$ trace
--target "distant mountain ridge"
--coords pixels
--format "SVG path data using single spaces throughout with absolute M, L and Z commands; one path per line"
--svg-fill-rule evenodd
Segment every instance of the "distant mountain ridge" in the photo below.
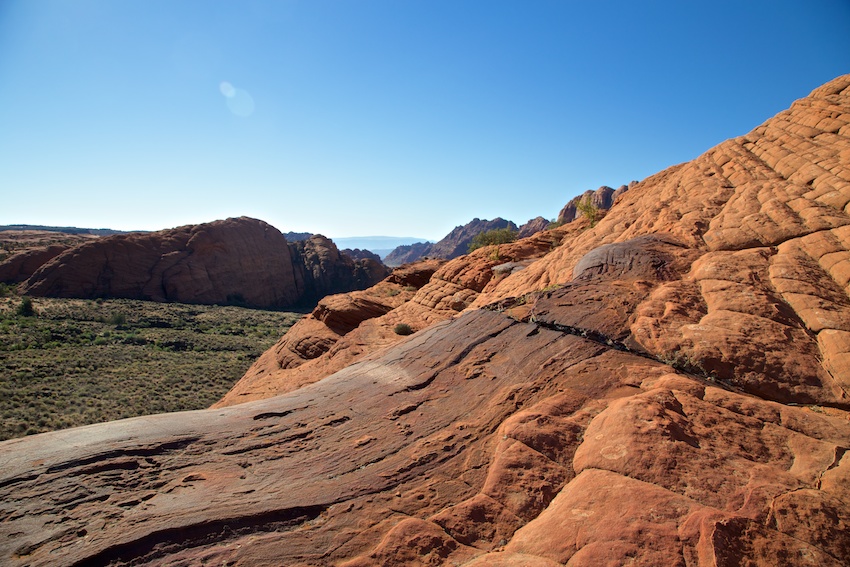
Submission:
M 0 225 L 0 231 L 23 230 L 58 232 L 68 234 L 88 234 L 100 236 L 109 236 L 117 234 L 125 234 L 131 232 L 148 232 L 146 231 L 125 231 L 103 228 L 89 228 L 65 227 L 42 225 L 14 224 L 16 225 Z
M 464 225 L 457 226 L 447 235 L 437 243 L 423 242 L 416 242 L 399 246 L 382 258 L 386 266 L 395 267 L 427 257 L 446 259 L 454 259 L 467 253 L 469 245 L 477 235 L 491 230 L 504 229 L 509 229 L 516 232 L 521 237 L 530 236 L 546 228 L 549 222 L 542 217 L 533 218 L 520 227 L 511 221 L 498 217 L 492 220 L 483 220 L 476 218 Z

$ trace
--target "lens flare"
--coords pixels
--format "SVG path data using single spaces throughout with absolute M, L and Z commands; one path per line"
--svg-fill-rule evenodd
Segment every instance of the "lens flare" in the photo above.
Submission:
M 235 92 L 235 88 L 230 83 L 226 81 L 222 81 L 219 86 L 219 90 L 225 97 L 230 98 L 234 97 Z
M 222 81 L 219 86 L 219 90 L 226 99 L 226 103 L 230 111 L 234 114 L 241 117 L 247 117 L 254 113 L 255 107 L 255 103 L 253 98 L 247 91 L 235 87 L 227 81 Z

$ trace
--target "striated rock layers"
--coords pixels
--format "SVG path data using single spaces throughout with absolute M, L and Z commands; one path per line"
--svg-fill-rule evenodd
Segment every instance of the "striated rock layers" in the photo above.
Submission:
M 425 284 L 426 269 L 410 286 L 387 280 L 380 284 L 402 304 L 351 294 L 351 299 L 328 298 L 311 319 L 337 331 L 334 344 L 312 359 L 290 342 L 272 354 L 251 402 L 194 412 L 150 416 L 0 442 L 0 562 L 10 566 L 131 565 L 413 565 L 522 566 L 661 565 L 714 567 L 740 565 L 846 565 L 850 554 L 850 166 L 850 75 L 828 83 L 745 136 L 727 141 L 691 162 L 665 170 L 631 187 L 593 227 L 583 218 L 509 245 L 481 249 L 438 266 Z M 408 322 L 417 332 L 405 338 L 390 330 L 398 322 Z M 284 395 L 262 399 L 282 377 Z M 295 383 L 290 371 L 310 367 Z
M 388 270 L 379 263 L 369 259 L 356 261 L 341 254 L 330 240 L 319 235 L 289 244 L 276 228 L 258 220 L 244 217 L 150 233 L 132 233 L 101 238 L 66 250 L 48 259 L 20 286 L 23 293 L 39 296 L 91 298 L 111 297 L 212 304 L 235 303 L 258 307 L 285 307 L 316 300 L 324 295 L 368 287 L 386 276 Z

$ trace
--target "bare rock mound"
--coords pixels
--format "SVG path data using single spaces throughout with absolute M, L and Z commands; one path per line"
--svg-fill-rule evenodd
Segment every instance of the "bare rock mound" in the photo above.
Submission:
M 99 234 L 111 231 L 67 228 L 58 228 L 54 230 L 29 228 L 26 224 L 18 227 L 0 226 L 0 282 L 15 284 L 26 280 L 42 265 L 60 253 L 74 246 L 97 239 Z
M 110 297 L 212 304 L 236 303 L 259 307 L 285 307 L 317 299 L 327 294 L 367 287 L 385 277 L 387 270 L 378 262 L 369 259 L 355 261 L 341 254 L 330 240 L 318 235 L 290 244 L 276 228 L 258 220 L 244 217 L 150 233 L 129 233 L 101 238 L 63 251 L 43 264 L 22 284 L 21 292 L 37 296 L 89 298 Z
M 630 188 L 593 227 L 585 218 L 507 245 L 487 247 L 437 266 L 426 283 L 407 289 L 391 277 L 368 291 L 328 300 L 310 317 L 338 337 L 331 347 L 315 358 L 279 353 L 305 371 L 278 396 L 260 399 L 263 380 L 255 375 L 252 402 L 200 411 L 149 416 L 5 441 L 0 448 L 0 562 L 13 566 L 142 565 L 381 565 L 554 566 L 558 565 L 843 566 L 850 555 L 850 270 L 850 75 L 833 80 L 750 133 L 717 146 L 695 160 L 663 171 Z M 403 337 L 390 330 L 397 322 L 409 322 L 416 332 Z
M 71 247 L 66 244 L 53 244 L 46 246 L 19 252 L 4 261 L 0 265 L 0 282 L 7 283 L 19 283 L 26 280 L 43 265 Z

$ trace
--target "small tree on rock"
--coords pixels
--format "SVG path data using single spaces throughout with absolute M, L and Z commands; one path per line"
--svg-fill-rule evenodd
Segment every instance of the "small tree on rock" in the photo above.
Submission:
M 599 208 L 593 204 L 592 200 L 588 195 L 576 205 L 576 209 L 590 221 L 590 228 L 594 227 L 598 219 Z

